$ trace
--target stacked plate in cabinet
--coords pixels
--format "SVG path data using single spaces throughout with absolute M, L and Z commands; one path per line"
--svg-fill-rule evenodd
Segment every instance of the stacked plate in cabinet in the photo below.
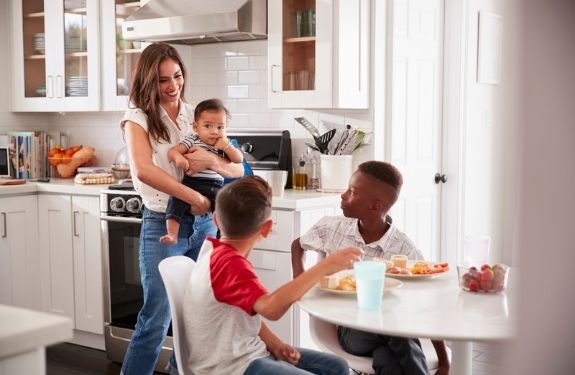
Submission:
M 37 33 L 33 35 L 34 45 L 34 50 L 40 54 L 44 54 L 45 52 L 45 34 L 43 33 Z
M 88 96 L 88 77 L 84 76 L 69 76 L 66 87 L 66 95 L 72 97 L 84 96 Z
M 85 38 L 66 34 L 65 37 L 65 53 L 83 52 L 87 51 L 87 41 Z

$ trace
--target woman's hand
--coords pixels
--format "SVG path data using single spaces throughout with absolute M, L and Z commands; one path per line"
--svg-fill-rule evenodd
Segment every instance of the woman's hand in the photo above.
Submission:
M 271 350 L 273 356 L 278 360 L 284 361 L 289 363 L 295 365 L 297 364 L 300 358 L 300 353 L 293 347 L 287 344 L 282 342 L 282 343 L 278 345 Z
M 198 197 L 195 201 L 191 203 L 191 213 L 194 215 L 202 215 L 206 213 L 210 210 L 211 204 L 210 200 L 204 196 L 198 193 L 197 192 Z
M 220 157 L 202 148 L 198 147 L 192 147 L 184 156 L 188 161 L 189 166 L 187 172 L 190 175 L 206 169 L 213 169 L 216 158 Z

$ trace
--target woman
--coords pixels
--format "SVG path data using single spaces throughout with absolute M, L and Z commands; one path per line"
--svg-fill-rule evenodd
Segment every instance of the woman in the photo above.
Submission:
M 144 293 L 144 304 L 139 313 L 135 330 L 123 362 L 122 373 L 126 375 L 141 375 L 152 374 L 170 322 L 170 311 L 166 293 L 158 269 L 159 262 L 168 256 L 185 255 L 195 259 L 206 235 L 216 236 L 216 229 L 209 211 L 210 203 L 206 197 L 180 183 L 181 173 L 167 158 L 168 150 L 192 132 L 193 112 L 192 106 L 184 102 L 185 68 L 177 51 L 170 45 L 163 43 L 150 44 L 142 53 L 133 74 L 133 84 L 130 94 L 130 105 L 121 122 L 130 158 L 130 165 L 135 189 L 142 197 L 145 208 L 143 217 L 139 248 L 141 281 Z M 182 218 L 178 245 L 163 245 L 158 240 L 165 232 L 165 211 L 170 194 L 190 204 L 194 215 L 199 215 L 192 226 L 192 216 Z M 190 156 L 190 173 L 205 169 L 211 169 L 226 177 L 240 177 L 244 169 L 241 164 L 234 164 L 204 150 L 195 148 Z M 176 365 L 173 356 L 170 365 Z

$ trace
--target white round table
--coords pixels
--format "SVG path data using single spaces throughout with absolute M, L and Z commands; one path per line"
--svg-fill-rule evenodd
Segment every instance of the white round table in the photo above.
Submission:
M 455 375 L 464 375 L 471 374 L 472 355 L 472 341 L 493 341 L 510 339 L 514 337 L 517 313 L 513 296 L 516 296 L 516 269 L 511 269 L 507 290 L 500 294 L 467 293 L 458 288 L 457 272 L 453 270 L 430 279 L 402 280 L 403 285 L 399 288 L 384 292 L 382 307 L 378 310 L 372 311 L 359 309 L 354 295 L 337 295 L 313 287 L 298 303 L 301 308 L 313 316 L 332 323 L 371 332 L 397 336 L 427 338 L 452 341 L 452 356 L 451 373 Z

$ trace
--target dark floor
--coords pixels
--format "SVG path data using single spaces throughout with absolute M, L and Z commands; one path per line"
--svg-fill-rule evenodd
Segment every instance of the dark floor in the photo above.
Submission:
M 47 375 L 119 375 L 121 367 L 120 364 L 110 362 L 103 351 L 88 348 L 71 344 L 62 344 L 48 348 L 46 352 L 47 362 Z M 491 375 L 500 373 L 502 362 L 502 353 L 500 345 L 496 344 L 473 343 L 473 375 Z

